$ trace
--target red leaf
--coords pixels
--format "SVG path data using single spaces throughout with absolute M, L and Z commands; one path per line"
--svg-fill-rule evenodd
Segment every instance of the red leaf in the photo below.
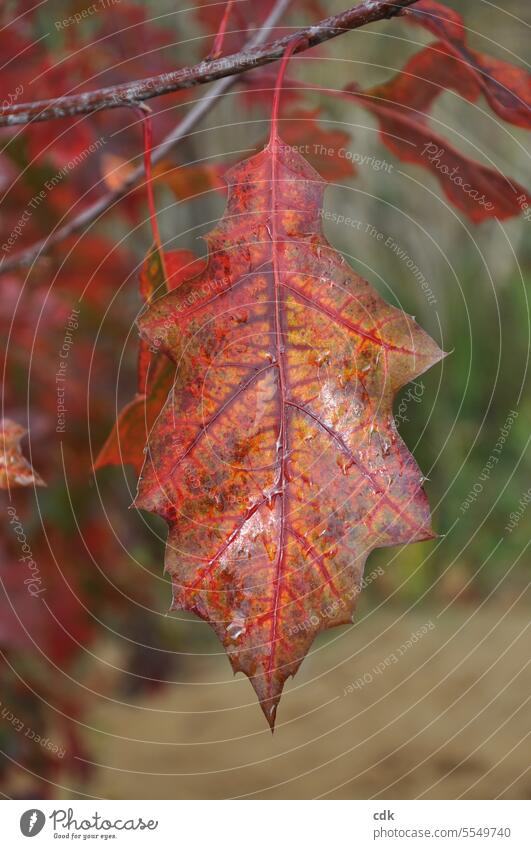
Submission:
M 531 75 L 524 69 L 474 50 L 467 46 L 463 19 L 458 13 L 433 0 L 422 0 L 412 6 L 404 9 L 402 15 L 410 23 L 424 27 L 436 35 L 438 39 L 445 42 L 447 49 L 458 59 L 461 75 L 474 81 L 484 95 L 494 112 L 508 122 L 526 128 L 531 128 Z
M 285 680 L 295 673 L 318 632 L 349 622 L 359 593 L 366 557 L 373 548 L 432 538 L 430 515 L 419 469 L 395 430 L 392 409 L 394 392 L 440 359 L 443 354 L 411 317 L 388 305 L 327 243 L 321 229 L 323 180 L 299 154 L 275 136 L 264 151 L 229 171 L 227 213 L 207 238 L 210 259 L 204 273 L 153 303 L 139 322 L 142 338 L 171 356 L 177 366 L 174 386 L 149 438 L 136 506 L 162 515 L 170 525 L 165 563 L 173 582 L 173 607 L 191 610 L 210 623 L 227 650 L 233 669 L 249 675 L 271 728 Z
M 138 475 L 144 461 L 143 449 L 152 427 L 158 416 L 166 400 L 174 379 L 175 366 L 166 356 L 159 355 L 147 374 L 145 393 L 139 393 L 122 409 L 112 430 L 100 451 L 94 465 L 95 469 L 110 465 L 132 465 Z
M 204 269 L 205 263 L 204 259 L 198 257 L 191 251 L 184 249 L 173 251 L 164 253 L 164 260 L 166 268 L 166 284 L 169 291 L 174 290 L 186 280 L 196 276 Z
M 196 258 L 191 251 L 183 250 L 164 253 L 155 243 L 150 250 L 144 262 L 140 273 L 139 288 L 140 294 L 145 303 L 149 303 L 155 294 L 160 296 L 178 287 L 184 280 L 197 274 L 204 268 L 204 262 Z M 140 340 L 138 363 L 138 372 L 137 387 L 138 393 L 149 398 L 150 392 L 150 380 L 148 376 L 149 369 L 153 359 L 151 351 L 144 341 Z M 143 441 L 137 447 L 141 447 L 145 441 L 145 434 Z
M 155 295 L 160 296 L 178 287 L 183 281 L 196 275 L 204 269 L 204 261 L 197 258 L 193 252 L 185 249 L 163 252 L 157 245 L 153 245 L 147 255 L 141 267 L 139 278 L 139 291 L 144 302 L 148 303 Z
M 45 486 L 44 481 L 22 454 L 20 443 L 27 432 L 22 426 L 9 419 L 4 419 L 0 424 L 0 488 L 7 489 L 14 487 L 37 486 Z
M 443 4 L 430 0 L 419 0 L 412 9 L 406 7 L 401 13 L 401 17 L 410 23 L 423 26 L 439 38 L 455 41 L 465 41 L 465 30 L 463 18 L 456 12 Z
M 400 159 L 420 166 L 430 171 L 439 182 L 445 194 L 455 207 L 462 210 L 475 224 L 492 217 L 503 219 L 520 214 L 527 199 L 527 190 L 508 177 L 467 157 L 445 139 L 432 131 L 422 113 L 401 104 L 400 99 L 409 88 L 403 82 L 401 73 L 387 84 L 365 92 L 359 91 L 354 84 L 345 91 L 377 117 L 380 124 L 382 142 Z M 429 102 L 433 90 L 415 95 L 417 102 Z
M 305 157 L 324 179 L 331 182 L 340 181 L 355 175 L 356 170 L 351 157 L 349 159 L 351 136 L 347 133 L 338 129 L 325 129 L 318 123 L 319 109 L 309 110 L 300 109 L 290 113 L 286 120 L 283 131 L 283 137 L 286 143 L 292 146 Z

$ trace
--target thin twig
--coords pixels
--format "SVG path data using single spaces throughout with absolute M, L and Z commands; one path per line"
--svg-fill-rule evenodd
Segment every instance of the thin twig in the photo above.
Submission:
M 270 43 L 255 44 L 229 56 L 203 61 L 195 65 L 144 79 L 83 93 L 29 103 L 12 104 L 0 111 L 0 126 L 10 126 L 92 113 L 100 110 L 126 106 L 158 96 L 240 74 L 255 68 L 272 62 L 282 57 L 288 44 L 295 39 L 299 42 L 296 52 L 301 52 L 348 31 L 382 19 L 394 17 L 418 0 L 366 0 L 356 6 L 325 19 L 320 22 Z

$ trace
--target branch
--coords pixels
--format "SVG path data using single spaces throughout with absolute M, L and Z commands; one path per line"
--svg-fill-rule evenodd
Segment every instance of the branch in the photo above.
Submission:
M 174 91 L 185 89 L 242 73 L 277 60 L 284 55 L 287 45 L 296 38 L 300 43 L 294 52 L 300 52 L 333 38 L 345 32 L 379 20 L 393 17 L 418 0 L 365 0 L 360 4 L 341 13 L 328 17 L 317 24 L 300 30 L 291 35 L 266 44 L 256 44 L 241 51 L 222 58 L 205 60 L 195 65 L 144 79 L 83 93 L 29 103 L 14 104 L 0 110 L 0 126 L 10 126 L 67 117 L 80 114 L 89 114 L 99 110 L 126 106 Z
M 30 264 L 44 252 L 93 223 L 104 213 L 127 195 L 130 189 L 145 176 L 143 162 L 129 174 L 119 189 L 109 192 L 43 239 L 7 259 L 5 253 L 0 261 L 0 273 L 5 273 Z M 155 164 L 164 159 L 171 149 L 195 127 L 216 103 L 218 97 L 225 93 L 238 81 L 239 77 L 233 76 L 218 80 L 204 97 L 194 105 L 179 124 L 165 137 L 152 153 L 152 163 Z M 277 0 L 269 16 L 254 37 L 250 39 L 248 47 L 251 48 L 264 42 L 271 30 L 280 20 L 290 4 L 291 0 Z

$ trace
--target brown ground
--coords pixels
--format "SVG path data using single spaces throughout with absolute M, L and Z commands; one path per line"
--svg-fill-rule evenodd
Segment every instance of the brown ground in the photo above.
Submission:
M 435 612 L 386 613 L 365 610 L 354 627 L 330 632 L 332 639 L 319 644 L 296 677 L 287 687 L 280 706 L 274 738 L 267 729 L 247 679 L 233 678 L 224 655 L 188 659 L 181 673 L 187 684 L 176 684 L 126 707 L 107 703 L 94 712 L 90 721 L 96 730 L 87 736 L 92 759 L 100 765 L 84 792 L 106 798 L 312 798 L 322 795 L 332 798 L 459 798 L 528 798 L 531 784 L 528 773 L 530 713 L 525 704 L 529 697 L 528 636 L 529 612 L 508 602 L 503 609 L 486 605 L 478 611 L 453 604 L 439 619 Z M 394 654 L 410 635 L 431 619 L 436 625 L 399 659 L 362 688 L 344 696 L 346 686 Z

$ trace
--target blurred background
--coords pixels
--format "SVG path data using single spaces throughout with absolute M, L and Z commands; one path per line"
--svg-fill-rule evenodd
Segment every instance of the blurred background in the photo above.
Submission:
M 432 36 L 423 29 L 392 19 L 347 34 L 292 59 L 288 77 L 308 83 L 308 89 L 286 86 L 280 128 L 292 144 L 321 144 L 332 154 L 313 151 L 312 162 L 328 180 L 324 227 L 329 239 L 386 299 L 411 313 L 449 355 L 442 363 L 402 390 L 394 406 L 398 429 L 426 477 L 437 540 L 373 552 L 366 566 L 367 583 L 353 624 L 322 634 L 284 693 L 272 738 L 247 679 L 233 677 L 228 660 L 209 626 L 187 613 L 168 613 L 171 586 L 163 571 L 165 523 L 130 508 L 137 483 L 133 467 L 92 469 L 120 408 L 135 395 L 139 268 L 152 240 L 143 185 L 102 216 L 28 265 L 0 271 L 0 320 L 2 328 L 3 413 L 29 430 L 23 450 L 47 483 L 46 488 L 1 492 L 2 537 L 0 543 L 0 791 L 7 798 L 418 798 L 524 798 L 529 796 L 529 532 L 531 516 L 529 350 L 530 221 L 523 216 L 474 224 L 448 201 L 431 172 L 397 159 L 382 141 L 376 118 L 358 104 L 310 90 L 312 85 L 339 89 L 355 81 L 363 90 L 390 79 Z M 34 100 L 144 77 L 198 61 L 208 55 L 226 4 L 150 2 L 8 2 L 0 12 L 3 91 L 9 102 Z M 141 120 L 135 110 L 119 110 L 1 131 L 0 218 L 3 244 L 29 210 L 4 263 L 119 186 L 143 157 Z M 267 74 L 254 82 L 250 79 L 231 88 L 166 158 L 154 186 L 164 245 L 205 255 L 203 240 L 224 209 L 223 170 L 260 147 L 267 137 L 271 99 Z M 430 126 L 466 155 L 529 187 L 529 141 L 526 131 L 501 121 L 481 98 L 473 104 L 446 90 L 433 103 Z M 529 69 L 529 9 L 524 0 L 509 0 L 500 8 L 481 0 L 447 3 L 463 15 L 471 47 Z M 155 147 L 209 89 L 200 88 L 151 100 Z M 241 0 L 230 17 L 223 52 L 237 50 L 273 7 Z M 274 34 L 284 34 L 347 7 L 348 3 L 293 2 Z M 27 592 L 28 562 L 21 561 L 21 535 L 36 565 L 43 593 L 36 600 Z M 64 389 L 65 417 L 58 419 L 58 386 Z

